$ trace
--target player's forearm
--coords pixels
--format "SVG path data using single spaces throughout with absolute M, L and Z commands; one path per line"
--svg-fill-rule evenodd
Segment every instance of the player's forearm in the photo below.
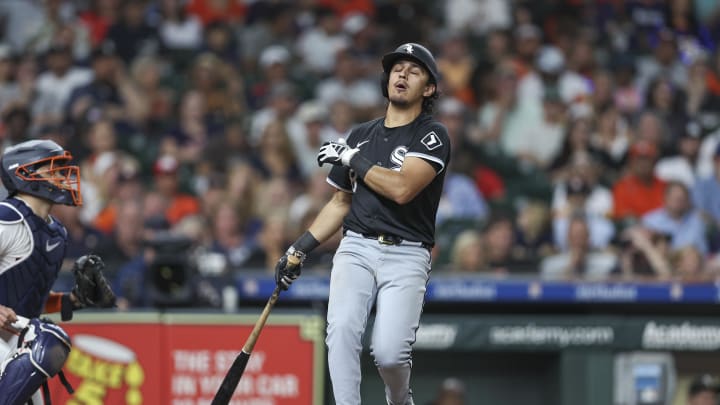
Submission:
M 367 186 L 384 197 L 389 199 L 399 204 L 405 204 L 411 201 L 417 194 L 417 190 L 411 188 L 403 173 L 375 165 L 368 171 L 363 180 Z
M 350 195 L 346 193 L 337 191 L 334 195 L 332 199 L 326 204 L 317 216 L 308 230 L 315 238 L 318 242 L 322 243 L 336 233 L 341 226 L 344 218 L 350 210 Z

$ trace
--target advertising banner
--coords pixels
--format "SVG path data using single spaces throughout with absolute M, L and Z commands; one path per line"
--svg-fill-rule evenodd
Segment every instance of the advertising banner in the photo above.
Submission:
M 53 403 L 73 405 L 139 405 L 143 404 L 198 405 L 210 403 L 227 371 L 242 347 L 257 317 L 234 315 L 139 315 L 134 323 L 132 314 L 118 314 L 120 319 L 101 319 L 89 315 L 62 325 L 73 341 L 73 349 L 64 368 L 65 375 L 75 391 L 72 395 L 68 393 L 56 377 L 50 383 Z M 269 322 L 263 330 L 231 403 L 238 405 L 282 405 L 297 404 L 318 405 L 322 403 L 324 368 L 323 322 L 317 316 L 281 315 Z

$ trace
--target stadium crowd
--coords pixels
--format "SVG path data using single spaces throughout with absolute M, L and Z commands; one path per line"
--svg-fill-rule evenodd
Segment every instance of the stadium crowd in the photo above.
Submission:
M 71 151 L 82 168 L 83 208 L 57 207 L 53 213 L 67 225 L 71 238 L 68 263 L 89 250 L 104 257 L 117 292 L 131 305 L 143 305 L 142 285 L 148 268 L 160 257 L 192 261 L 200 274 L 213 275 L 272 268 L 287 245 L 303 231 L 333 190 L 325 182 L 326 168 L 318 168 L 315 155 L 322 142 L 345 136 L 354 124 L 383 114 L 385 103 L 379 85 L 381 56 L 405 41 L 425 44 L 434 52 L 442 75 L 436 113 L 451 134 L 453 154 L 438 215 L 434 267 L 439 272 L 470 272 L 494 277 L 527 276 L 549 279 L 714 281 L 720 262 L 720 3 L 713 0 L 556 0 L 550 1 L 510 0 L 353 0 L 7 0 L 0 2 L 0 144 L 5 147 L 30 138 L 51 138 Z M 340 235 L 311 254 L 305 267 L 326 273 Z

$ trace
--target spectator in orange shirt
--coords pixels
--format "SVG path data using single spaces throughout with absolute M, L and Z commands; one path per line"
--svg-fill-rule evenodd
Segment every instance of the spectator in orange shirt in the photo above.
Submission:
M 613 189 L 614 211 L 614 220 L 634 222 L 645 213 L 662 206 L 666 183 L 654 176 L 654 167 L 659 155 L 657 146 L 647 140 L 641 140 L 632 145 L 629 152 L 629 170 L 615 185 Z
M 174 157 L 170 155 L 163 155 L 156 160 L 153 169 L 156 189 L 167 201 L 166 219 L 172 226 L 183 218 L 200 212 L 200 205 L 198 200 L 193 196 L 181 192 L 179 188 L 179 178 L 178 174 L 179 164 L 178 160 Z

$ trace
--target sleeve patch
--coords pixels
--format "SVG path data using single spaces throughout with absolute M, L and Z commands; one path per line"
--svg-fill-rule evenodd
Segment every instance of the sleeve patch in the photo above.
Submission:
M 431 131 L 422 138 L 421 142 L 427 149 L 431 151 L 443 145 L 440 139 L 434 131 Z

